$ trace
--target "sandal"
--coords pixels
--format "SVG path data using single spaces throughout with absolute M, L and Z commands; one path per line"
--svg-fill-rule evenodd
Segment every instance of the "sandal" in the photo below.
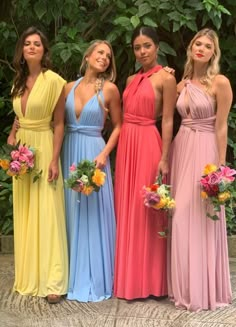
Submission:
M 47 296 L 47 300 L 49 304 L 56 304 L 60 302 L 61 298 L 61 297 L 60 295 L 50 294 Z

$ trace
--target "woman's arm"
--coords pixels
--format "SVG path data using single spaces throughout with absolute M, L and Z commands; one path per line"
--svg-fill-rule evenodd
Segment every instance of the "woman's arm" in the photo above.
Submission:
M 63 89 L 54 110 L 54 116 L 53 123 L 54 127 L 53 146 L 53 151 L 52 158 L 51 162 L 49 166 L 48 177 L 48 181 L 51 182 L 57 179 L 59 175 L 59 157 L 64 135 L 64 123 L 65 101 L 65 94 L 64 87 Z
M 219 156 L 219 165 L 225 165 L 226 160 L 227 140 L 228 126 L 227 122 L 229 113 L 232 103 L 232 98 L 233 98 L 231 86 L 229 81 L 226 77 L 222 75 L 218 75 L 215 79 L 214 83 L 216 98 L 217 107 L 215 128 L 216 138 Z
M 104 97 L 106 101 L 106 102 L 105 106 L 109 109 L 111 121 L 112 123 L 113 129 L 108 141 L 103 150 L 95 159 L 97 168 L 103 168 L 106 164 L 107 158 L 112 150 L 116 145 L 118 141 L 120 131 L 121 127 L 121 110 L 120 95 L 118 89 L 115 84 L 109 82 L 104 85 Z
M 11 130 L 7 139 L 7 143 L 11 145 L 16 145 L 17 141 L 16 143 L 16 133 L 18 129 L 17 122 L 17 117 L 15 117 L 14 122 L 13 122 Z
M 170 74 L 166 74 L 166 76 L 163 81 L 163 102 L 162 125 L 162 154 L 161 159 L 158 166 L 158 174 L 162 172 L 162 175 L 166 175 L 168 173 L 169 169 L 168 165 L 170 144 L 171 144 L 173 133 L 173 118 L 177 95 L 176 81 L 174 76 Z

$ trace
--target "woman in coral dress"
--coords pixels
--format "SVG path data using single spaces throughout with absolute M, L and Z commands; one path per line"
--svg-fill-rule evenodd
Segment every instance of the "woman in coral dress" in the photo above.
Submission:
M 219 74 L 219 68 L 220 50 L 216 33 L 209 29 L 204 29 L 196 34 L 190 43 L 187 52 L 187 59 L 183 79 L 178 85 L 179 97 L 177 103 L 177 108 L 182 118 L 181 127 L 173 143 L 171 159 L 171 176 L 172 194 L 176 201 L 176 207 L 173 214 L 170 250 L 170 265 L 168 271 L 169 295 L 177 307 L 194 311 L 213 309 L 229 304 L 231 300 L 231 293 L 226 230 L 225 213 L 223 207 L 219 216 L 219 220 L 214 221 L 206 216 L 206 205 L 200 195 L 200 179 L 206 164 L 224 165 L 226 158 L 227 134 L 227 119 L 232 100 L 232 91 L 228 79 L 224 76 Z
M 59 157 L 64 128 L 64 88 L 65 82 L 60 76 L 48 69 L 49 65 L 48 48 L 46 37 L 38 29 L 31 27 L 24 32 L 17 43 L 14 64 L 17 73 L 14 82 L 12 91 L 14 111 L 18 117 L 20 127 L 17 132 L 14 125 L 8 139 L 8 143 L 14 144 L 18 141 L 36 149 L 36 168 L 43 171 L 41 177 L 33 184 L 33 175 L 27 174 L 18 179 L 13 179 L 14 236 L 15 250 L 15 277 L 14 290 L 23 295 L 46 297 L 51 304 L 60 301 L 60 296 L 67 293 L 68 266 L 63 187 L 62 175 L 60 170 Z M 53 116 L 54 122 L 54 134 L 49 125 Z
M 124 109 L 124 117 L 118 146 L 115 170 L 115 204 L 117 223 L 117 230 L 115 272 L 114 293 L 117 297 L 126 299 L 145 298 L 150 295 L 157 296 L 167 295 L 166 265 L 166 239 L 160 237 L 158 233 L 166 229 L 167 221 L 165 214 L 146 207 L 143 202 L 141 192 L 143 185 L 149 185 L 154 182 L 158 173 L 167 174 L 168 170 L 168 152 L 172 136 L 173 114 L 176 97 L 176 85 L 175 78 L 156 63 L 157 57 L 158 41 L 155 29 L 148 27 L 143 27 L 135 30 L 132 39 L 132 45 L 136 59 L 142 66 L 141 70 L 136 74 L 128 78 L 123 97 Z M 162 116 L 162 140 L 155 125 L 157 117 Z
M 105 183 L 98 192 L 94 192 L 87 196 L 66 187 L 65 191 L 67 227 L 69 247 L 70 263 L 68 299 L 86 302 L 91 301 L 96 302 L 112 297 L 114 270 L 115 224 L 113 189 L 109 159 L 109 154 L 116 144 L 118 139 L 121 123 L 120 95 L 117 86 L 112 82 L 116 79 L 115 61 L 111 45 L 106 41 L 94 41 L 85 53 L 82 61 L 81 70 L 82 77 L 66 86 L 66 132 L 62 151 L 63 171 L 64 177 L 68 179 L 69 169 L 73 163 L 77 165 L 81 161 L 86 159 L 96 162 L 96 167 L 102 169 L 106 174 Z M 101 133 L 109 111 L 113 126 L 113 130 L 106 144 Z

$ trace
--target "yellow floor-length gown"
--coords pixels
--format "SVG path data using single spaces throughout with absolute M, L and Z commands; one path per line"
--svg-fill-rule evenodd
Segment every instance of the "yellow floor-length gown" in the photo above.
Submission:
M 68 261 L 65 220 L 63 185 L 63 181 L 61 172 L 56 184 L 47 182 L 49 165 L 52 158 L 53 148 L 53 132 L 50 126 L 54 109 L 64 86 L 65 82 L 60 76 L 50 70 L 40 73 L 29 95 L 26 106 L 25 115 L 23 115 L 21 105 L 21 98 L 18 97 L 13 100 L 13 105 L 15 113 L 19 117 L 20 127 L 17 133 L 17 139 L 23 143 L 36 149 L 36 165 L 38 169 L 42 169 L 43 173 L 39 180 L 34 183 L 32 174 L 27 174 L 17 180 L 13 178 L 14 233 L 15 251 L 15 281 L 13 289 L 21 294 L 44 297 L 50 294 L 62 295 L 67 293 L 68 269 Z

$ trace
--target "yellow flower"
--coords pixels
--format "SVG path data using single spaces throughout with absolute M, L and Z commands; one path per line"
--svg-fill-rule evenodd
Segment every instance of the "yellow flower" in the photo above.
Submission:
M 173 199 L 168 198 L 167 208 L 168 207 L 170 209 L 174 208 L 175 206 L 175 200 Z
M 213 164 L 207 164 L 204 169 L 203 173 L 204 175 L 208 175 L 210 173 L 217 171 L 217 166 Z
M 218 194 L 218 198 L 219 202 L 223 203 L 229 199 L 230 199 L 231 195 L 229 191 L 226 191 Z
M 159 202 L 160 203 L 158 203 L 154 205 L 153 204 L 153 208 L 158 209 L 163 209 L 166 205 L 168 200 L 166 199 L 168 198 L 161 198 Z
M 9 169 L 9 164 L 10 164 L 9 160 L 5 159 L 0 159 L 0 168 L 1 166 L 3 170 L 5 170 Z
M 91 186 L 84 186 L 82 192 L 83 194 L 88 196 L 89 195 L 93 192 L 94 188 Z
M 99 168 L 95 169 L 93 176 L 92 177 L 93 184 L 94 182 L 98 187 L 102 186 L 105 182 L 105 180 L 106 174 L 99 169 L 97 169 Z
M 207 199 L 208 197 L 207 193 L 205 191 L 201 191 L 201 195 L 202 199 Z

